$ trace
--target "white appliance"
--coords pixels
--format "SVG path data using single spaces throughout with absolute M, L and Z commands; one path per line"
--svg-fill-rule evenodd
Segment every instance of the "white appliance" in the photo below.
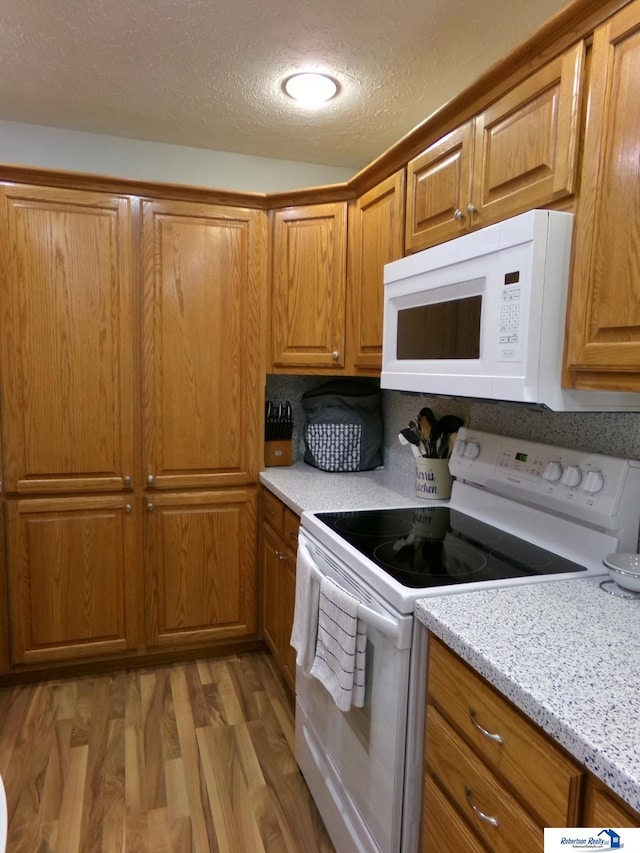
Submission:
M 386 265 L 384 272 L 384 319 L 381 387 L 416 392 L 540 404 L 556 411 L 640 411 L 640 394 L 561 389 L 561 382 L 572 235 L 573 215 L 565 212 L 533 210 Z
M 416 599 L 481 589 L 607 574 L 601 558 L 614 551 L 636 551 L 640 518 L 640 463 L 462 429 L 449 465 L 455 478 L 450 504 L 425 501 L 418 507 L 303 514 L 298 549 L 299 572 L 309 567 L 316 580 L 326 574 L 363 602 L 357 617 L 367 625 L 365 706 L 341 712 L 321 683 L 296 669 L 296 758 L 338 853 L 416 853 L 419 844 L 427 632 L 413 617 Z

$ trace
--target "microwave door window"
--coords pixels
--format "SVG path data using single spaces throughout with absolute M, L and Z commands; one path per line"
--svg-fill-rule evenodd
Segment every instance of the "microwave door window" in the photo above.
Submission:
M 407 308 L 397 312 L 397 360 L 436 360 L 453 359 L 478 360 L 480 356 L 480 339 L 482 295 L 476 295 L 468 297 Z

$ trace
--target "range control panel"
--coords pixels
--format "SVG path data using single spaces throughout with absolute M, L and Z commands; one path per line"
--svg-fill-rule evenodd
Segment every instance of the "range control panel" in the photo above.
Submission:
M 557 512 L 606 530 L 617 530 L 621 523 L 628 523 L 640 505 L 640 462 L 549 445 L 461 428 L 450 461 L 450 470 L 456 478 L 485 488 L 490 491 L 551 512 Z

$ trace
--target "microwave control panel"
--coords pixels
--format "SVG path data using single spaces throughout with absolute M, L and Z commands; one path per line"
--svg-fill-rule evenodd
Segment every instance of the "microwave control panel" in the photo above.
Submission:
M 521 299 L 522 289 L 519 269 L 502 274 L 501 293 L 499 308 L 500 314 L 499 318 L 498 361 L 517 362 L 522 361 L 521 310 Z

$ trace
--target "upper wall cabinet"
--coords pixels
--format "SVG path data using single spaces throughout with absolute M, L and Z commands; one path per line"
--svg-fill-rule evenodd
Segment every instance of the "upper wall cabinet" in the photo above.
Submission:
M 266 216 L 262 211 L 177 201 L 148 200 L 143 202 L 143 453 L 145 482 L 156 488 L 193 488 L 245 484 L 257 480 L 260 417 L 261 413 L 264 328 L 262 313 L 265 288 Z
M 133 260 L 130 198 L 117 195 L 21 185 L 5 185 L 0 188 L 2 211 L 0 230 L 0 291 L 3 307 L 1 344 L 3 433 L 6 493 L 25 493 L 120 489 L 129 485 L 133 469 Z
M 404 240 L 405 180 L 404 170 L 401 170 L 360 197 L 350 211 L 348 261 L 349 321 L 347 339 L 348 365 L 354 372 L 365 371 L 379 371 L 381 367 L 383 308 L 383 266 L 403 256 Z
M 640 2 L 633 2 L 595 31 L 593 46 L 589 113 L 585 139 L 581 190 L 575 225 L 575 254 L 567 336 L 567 360 L 572 386 L 640 391 L 640 276 L 640 161 L 638 154 L 640 125 Z
M 273 216 L 273 260 L 271 301 L 271 363 L 274 368 L 323 368 L 342 369 L 345 363 L 346 311 L 346 265 L 347 205 L 343 202 L 277 209 Z
M 531 208 L 547 205 L 574 192 L 576 172 L 585 48 L 582 41 L 568 52 L 549 63 L 492 104 L 479 115 L 444 136 L 408 164 L 408 189 L 406 235 L 406 251 L 412 252 L 449 239 L 471 228 L 481 227 Z

